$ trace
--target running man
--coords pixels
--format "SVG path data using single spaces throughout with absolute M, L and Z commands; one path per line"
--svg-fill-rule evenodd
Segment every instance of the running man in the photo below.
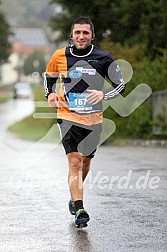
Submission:
M 44 83 L 45 89 L 45 95 L 48 99 L 49 107 L 57 109 L 57 121 L 62 138 L 62 142 L 68 159 L 69 172 L 68 177 L 68 181 L 71 197 L 69 204 L 69 209 L 71 214 L 75 215 L 75 224 L 80 227 L 86 225 L 90 218 L 83 205 L 83 183 L 89 171 L 91 160 L 94 156 L 100 139 L 100 134 L 102 130 L 102 100 L 106 100 L 114 98 L 124 91 L 125 85 L 119 66 L 113 62 L 114 60 L 110 53 L 99 48 L 92 44 L 92 41 L 95 37 L 94 27 L 92 21 L 86 17 L 79 17 L 72 24 L 70 37 L 72 42 L 69 46 L 55 51 L 50 60 L 46 70 Z M 110 88 L 103 90 L 105 76 L 113 82 Z M 59 85 L 59 90 L 57 90 Z

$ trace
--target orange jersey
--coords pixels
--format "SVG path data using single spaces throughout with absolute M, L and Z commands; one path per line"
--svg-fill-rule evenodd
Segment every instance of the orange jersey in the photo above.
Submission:
M 107 52 L 94 46 L 95 45 L 90 45 L 87 49 L 83 50 L 78 50 L 73 47 L 68 47 L 57 50 L 52 56 L 47 67 L 45 77 L 45 86 L 46 98 L 50 93 L 55 92 L 55 86 L 56 88 L 56 92 L 59 96 L 62 102 L 62 106 L 57 110 L 57 118 L 65 119 L 71 121 L 90 126 L 96 124 L 102 123 L 102 101 L 95 105 L 89 104 L 86 99 L 87 91 L 89 89 L 102 90 L 104 85 L 104 79 L 106 76 L 111 79 L 108 74 L 109 67 L 114 61 L 111 55 Z M 112 71 L 113 81 L 112 79 L 113 86 L 110 88 L 104 91 L 104 99 L 116 96 L 123 91 L 125 87 L 123 82 L 121 73 L 115 64 L 114 68 L 110 71 Z M 57 86 L 59 86 L 58 91 Z

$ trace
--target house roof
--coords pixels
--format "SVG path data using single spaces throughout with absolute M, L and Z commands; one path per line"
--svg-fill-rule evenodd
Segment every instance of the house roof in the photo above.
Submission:
M 11 37 L 11 41 L 13 45 L 13 50 L 16 51 L 21 51 L 26 52 L 27 50 L 36 49 L 45 49 L 49 50 L 49 44 L 45 33 L 43 29 L 39 28 L 14 28 L 13 31 L 14 35 Z

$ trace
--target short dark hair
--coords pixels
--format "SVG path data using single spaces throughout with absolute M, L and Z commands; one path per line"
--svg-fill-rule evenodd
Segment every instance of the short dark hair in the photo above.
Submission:
M 95 34 L 94 30 L 94 26 L 92 22 L 89 18 L 82 16 L 81 16 L 74 20 L 73 24 L 72 22 L 71 31 L 71 35 L 75 24 L 89 24 L 90 26 L 90 28 L 92 32 L 92 37 L 94 37 L 94 32 Z

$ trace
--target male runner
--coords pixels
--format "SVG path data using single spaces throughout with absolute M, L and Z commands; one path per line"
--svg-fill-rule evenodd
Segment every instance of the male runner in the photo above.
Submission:
M 89 216 L 83 205 L 83 183 L 89 171 L 91 159 L 94 157 L 96 149 L 100 139 L 100 135 L 102 128 L 102 99 L 107 100 L 115 97 L 125 90 L 125 86 L 119 66 L 115 64 L 112 56 L 107 52 L 93 45 L 92 42 L 95 36 L 94 27 L 92 21 L 85 17 L 78 17 L 72 25 L 70 36 L 73 44 L 61 49 L 55 51 L 50 60 L 46 70 L 44 86 L 45 85 L 46 96 L 50 107 L 57 109 L 57 121 L 62 138 L 62 142 L 68 159 L 69 169 L 68 180 L 71 197 L 69 204 L 69 209 L 71 214 L 75 215 L 75 221 L 76 225 L 81 225 L 85 226 L 89 220 Z M 107 76 L 112 82 L 112 86 L 106 90 L 103 90 L 104 80 Z M 54 91 L 59 84 L 59 92 Z

